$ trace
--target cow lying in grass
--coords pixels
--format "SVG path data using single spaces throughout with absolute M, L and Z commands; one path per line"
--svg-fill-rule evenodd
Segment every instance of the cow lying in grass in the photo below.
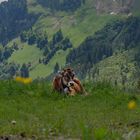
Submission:
M 54 78 L 53 81 L 53 86 L 54 90 L 59 91 L 57 92 L 65 93 L 72 96 L 78 94 L 78 93 L 82 94 L 86 94 L 86 93 L 79 79 L 75 77 L 75 74 L 73 70 L 74 69 L 68 68 L 66 69 L 65 69 L 57 74 Z

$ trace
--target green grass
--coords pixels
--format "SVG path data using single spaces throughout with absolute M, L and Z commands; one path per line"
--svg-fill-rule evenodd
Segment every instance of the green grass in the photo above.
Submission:
M 136 48 L 121 52 L 114 53 L 112 56 L 104 59 L 92 67 L 90 75 L 89 73 L 88 75 L 87 73 L 86 80 L 103 81 L 103 80 L 112 82 L 114 84 L 116 83 L 118 86 L 123 88 L 125 86 L 122 86 L 122 77 L 125 76 L 126 76 L 125 85 L 126 88 L 129 89 L 136 89 L 137 87 L 138 79 L 139 81 L 138 77 L 134 76 L 137 74 L 137 68 L 135 64 L 135 55 L 137 51 L 138 47 L 138 45 Z M 100 73 L 96 72 L 96 76 L 93 77 L 92 75 L 94 75 L 91 73 L 95 72 L 96 67 L 99 71 L 99 72 Z
M 52 73 L 53 73 L 54 67 L 56 63 L 58 63 L 61 69 L 62 68 L 66 65 L 64 65 L 66 62 L 66 57 L 69 52 L 69 48 L 67 51 L 61 51 L 63 50 L 58 51 L 55 55 L 50 61 L 47 65 L 41 64 L 36 65 L 33 69 L 34 70 L 30 71 L 30 76 L 34 79 L 39 78 L 37 77 L 42 77 L 44 78 L 48 76 Z
M 33 46 L 26 44 L 28 43 L 21 43 L 18 39 L 17 45 L 18 43 L 19 49 L 16 51 L 15 51 L 9 59 L 8 61 L 11 62 L 16 62 L 17 64 L 21 64 L 31 62 L 34 66 L 34 63 L 38 62 L 39 58 L 41 58 L 43 53 L 34 45 L 31 45 Z
M 52 14 L 51 13 L 47 15 L 42 15 L 36 23 L 33 28 L 36 30 L 40 30 L 42 31 L 45 29 L 50 39 L 52 36 L 52 35 L 60 29 L 61 29 L 65 36 L 68 36 L 72 42 L 74 46 L 74 47 L 78 47 L 87 36 L 91 35 L 95 32 L 100 29 L 108 22 L 115 19 L 119 18 L 118 16 L 102 15 L 97 15 L 96 12 L 93 7 L 83 7 L 74 13 L 69 13 L 59 12 Z
M 30 73 L 30 78 L 31 76 L 34 80 L 35 79 L 39 77 L 43 77 L 43 78 L 49 75 L 53 72 L 55 64 L 58 63 L 60 67 L 64 67 L 66 61 L 66 57 L 68 54 L 70 50 L 68 49 L 65 51 L 61 50 L 57 52 L 47 65 L 41 64 L 39 64 L 39 58 L 42 58 L 43 56 L 43 52 L 34 45 L 29 45 L 26 43 L 21 43 L 20 39 L 16 39 L 12 41 L 8 44 L 9 47 L 12 46 L 13 42 L 16 42 L 18 44 L 19 48 L 16 52 L 15 50 L 14 52 L 10 58 L 9 57 L 8 62 L 16 62 L 14 63 L 22 65 L 24 63 L 28 64 L 27 63 L 31 62 L 32 65 Z
M 50 139 L 61 137 L 67 137 L 80 139 L 87 140 L 93 139 L 98 140 L 122 140 L 122 135 L 126 135 L 133 130 L 136 132 L 140 131 L 139 121 L 140 111 L 140 96 L 137 94 L 132 94 L 124 93 L 113 87 L 107 84 L 86 84 L 85 87 L 89 94 L 89 96 L 80 96 L 80 95 L 73 97 L 64 96 L 57 93 L 52 92 L 52 88 L 50 84 L 46 82 L 37 82 L 30 85 L 24 85 L 11 81 L 0 81 L 0 107 L 0 135 L 7 135 L 11 134 L 15 135 L 19 134 L 23 132 L 29 137 L 36 136 L 37 138 L 42 140 L 50 137 Z M 128 102 L 132 99 L 135 99 L 137 104 L 137 108 L 133 110 L 129 110 L 127 107 Z M 11 123 L 12 119 L 16 121 L 16 125 L 12 125 Z M 137 132 L 137 140 L 140 138 L 140 136 Z

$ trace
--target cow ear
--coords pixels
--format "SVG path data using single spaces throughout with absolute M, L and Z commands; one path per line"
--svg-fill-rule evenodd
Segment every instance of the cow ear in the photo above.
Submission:
M 58 70 L 57 74 L 58 74 L 62 75 L 63 71 L 64 70 Z
M 61 74 L 63 77 L 65 72 L 63 71 L 62 71 Z

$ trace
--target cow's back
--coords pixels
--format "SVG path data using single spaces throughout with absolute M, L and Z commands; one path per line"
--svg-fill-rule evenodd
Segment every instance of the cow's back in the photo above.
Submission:
M 58 92 L 62 91 L 63 87 L 62 89 L 61 76 L 62 75 L 58 75 L 54 77 L 53 82 L 53 86 L 54 90 L 58 91 Z

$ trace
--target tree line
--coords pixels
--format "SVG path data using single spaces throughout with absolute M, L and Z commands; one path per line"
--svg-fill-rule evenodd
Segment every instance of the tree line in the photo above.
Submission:
M 20 36 L 20 38 L 22 42 L 26 42 L 30 45 L 31 45 L 35 44 L 39 49 L 43 51 L 43 58 L 41 58 L 39 59 L 39 63 L 48 64 L 51 59 L 56 53 L 56 52 L 60 50 L 64 50 L 64 51 L 68 49 L 68 48 L 72 48 L 72 44 L 69 38 L 68 37 L 64 37 L 63 33 L 62 33 L 61 29 L 55 33 L 50 41 L 48 41 L 48 37 L 46 32 L 42 32 L 40 33 L 36 32 L 31 29 L 32 30 L 26 31 L 24 31 Z
M 39 63 L 48 64 L 57 51 L 62 50 L 67 50 L 68 48 L 72 48 L 72 44 L 69 38 L 64 36 L 61 30 L 59 30 L 55 33 L 50 41 L 48 41 L 48 37 L 46 32 L 36 32 L 31 29 L 27 31 L 23 31 L 20 35 L 20 40 L 29 44 L 30 45 L 34 45 L 39 48 L 43 52 L 43 56 L 38 60 Z M 7 60 L 11 57 L 12 53 L 20 48 L 16 42 L 13 42 L 13 43 L 10 47 L 6 46 L 0 46 L 0 64 L 1 62 L 0 69 L 1 67 L 0 75 L 0 79 L 5 78 L 11 78 L 16 75 L 23 77 L 29 77 L 29 73 L 32 65 L 31 64 L 30 62 L 22 65 L 16 64 L 12 62 L 13 63 L 8 63 Z
M 0 5 L 0 44 L 1 42 L 4 46 L 5 45 L 9 42 L 8 41 L 14 38 L 19 35 L 22 31 L 27 29 L 31 27 L 36 20 L 37 18 L 37 16 L 29 14 L 28 15 L 27 2 L 26 0 L 7 0 L 9 1 L 2 2 Z
M 0 79 L 9 79 L 13 78 L 13 76 L 29 77 L 29 70 L 31 66 L 31 64 L 30 63 L 26 64 L 22 64 L 22 65 L 14 63 L 15 62 L 10 62 L 6 61 L 9 59 L 7 58 L 10 58 L 13 52 L 19 49 L 19 47 L 16 42 L 12 42 L 14 43 L 9 47 L 10 46 L 0 46 Z
M 29 76 L 29 72 L 30 66 L 29 62 L 28 64 L 24 64 L 20 65 L 13 62 L 8 63 L 7 61 L 2 62 L 4 63 L 0 63 L 0 80 L 11 79 L 15 76 L 19 76 L 24 78 L 28 78 Z
M 85 4 L 85 0 L 38 0 L 39 3 L 44 6 L 48 8 L 49 8 L 54 11 L 54 10 L 69 11 L 74 11 L 78 8 L 82 6 L 81 5 Z
M 79 76 L 83 78 L 84 78 L 86 74 L 93 66 L 95 64 L 107 57 L 111 56 L 117 51 L 121 51 L 130 49 L 136 47 L 140 42 L 140 30 L 137 29 L 140 29 L 140 18 L 136 17 L 129 17 L 128 19 L 124 20 L 118 20 L 114 22 L 112 22 L 108 24 L 102 29 L 99 31 L 98 31 L 92 36 L 87 37 L 83 43 L 77 48 L 72 50 L 68 56 L 67 57 L 67 64 L 74 66 L 77 71 L 80 69 L 80 72 L 78 72 Z M 139 54 L 137 54 L 135 58 L 137 62 L 138 60 L 139 62 Z

